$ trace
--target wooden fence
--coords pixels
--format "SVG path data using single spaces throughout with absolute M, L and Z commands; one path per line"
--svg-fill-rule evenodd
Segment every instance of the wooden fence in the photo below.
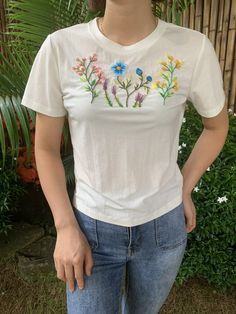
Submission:
M 235 45 L 236 23 L 236 0 L 196 0 L 194 4 L 189 7 L 189 9 L 184 11 L 181 17 L 182 21 L 180 25 L 197 30 L 207 35 L 213 44 L 214 46 L 220 63 L 224 81 L 224 91 L 225 89 L 227 103 L 229 108 L 236 112 L 236 49 Z
M 195 0 L 195 3 L 185 10 L 181 16 L 181 24 L 182 26 L 194 29 L 206 34 L 213 44 L 220 62 L 224 83 L 224 88 L 226 95 L 227 104 L 229 109 L 230 108 L 236 113 L 236 50 L 235 45 L 236 23 L 236 0 Z M 0 32 L 4 31 L 6 22 L 5 19 L 4 5 L 6 0 L 0 0 Z M 4 40 L 3 36 L 0 35 L 0 40 Z

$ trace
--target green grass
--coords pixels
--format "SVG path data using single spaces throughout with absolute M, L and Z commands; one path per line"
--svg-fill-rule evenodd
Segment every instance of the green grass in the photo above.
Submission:
M 0 282 L 0 295 L 1 313 L 8 314 L 12 313 L 23 314 L 51 314 L 55 313 L 60 314 L 66 314 L 66 302 L 65 283 L 57 279 L 55 271 L 47 276 L 39 277 L 36 282 L 30 283 L 25 281 L 19 276 L 14 257 L 0 262 L 1 275 Z M 180 314 L 193 314 L 197 313 L 201 314 L 206 313 L 213 314 L 231 314 L 236 313 L 236 289 L 225 292 L 218 292 L 204 280 L 195 278 L 178 287 L 174 285 L 168 298 L 160 313 L 161 314 L 167 313 Z

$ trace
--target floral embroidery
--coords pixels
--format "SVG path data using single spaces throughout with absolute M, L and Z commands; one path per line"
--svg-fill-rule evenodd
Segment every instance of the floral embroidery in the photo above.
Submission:
M 177 81 L 177 77 L 175 75 L 174 77 L 174 72 L 176 69 L 180 69 L 183 63 L 183 60 L 176 59 L 171 55 L 167 55 L 168 60 L 166 61 L 161 61 L 160 63 L 162 66 L 161 71 L 158 75 L 164 79 L 162 80 L 157 80 L 152 83 L 151 88 L 154 89 L 160 89 L 159 94 L 163 97 L 164 101 L 163 104 L 165 104 L 166 98 L 171 96 L 179 89 L 179 85 Z
M 94 98 L 99 96 L 100 92 L 96 90 L 95 89 L 97 85 L 97 84 L 101 84 L 104 78 L 104 73 L 101 68 L 97 66 L 92 64 L 93 62 L 97 61 L 97 56 L 95 52 L 94 54 L 88 57 L 89 58 L 85 58 L 79 59 L 81 58 L 76 58 L 77 64 L 71 68 L 73 69 L 71 70 L 75 71 L 75 73 L 79 75 L 80 79 L 80 81 L 84 82 L 88 82 L 89 83 L 85 86 L 85 90 L 91 92 L 92 94 L 92 99 L 91 103 L 94 99 Z
M 133 76 L 127 73 L 128 65 L 121 61 L 116 62 L 111 66 L 111 70 L 114 75 L 113 82 L 109 79 L 105 77 L 103 70 L 97 65 L 93 64 L 97 59 L 97 54 L 95 52 L 87 58 L 76 58 L 77 64 L 71 68 L 75 73 L 79 75 L 81 82 L 88 82 L 85 86 L 86 91 L 91 92 L 92 95 L 91 104 L 95 98 L 99 96 L 102 91 L 101 89 L 97 89 L 98 85 L 102 85 L 102 87 L 107 104 L 112 107 L 116 104 L 120 107 L 129 107 L 130 96 L 134 93 L 134 103 L 132 104 L 132 108 L 136 108 L 141 107 L 144 100 L 149 93 L 151 89 L 158 89 L 159 94 L 164 98 L 164 105 L 166 98 L 171 96 L 179 89 L 179 85 L 177 81 L 177 77 L 174 74 L 175 70 L 181 68 L 183 61 L 175 58 L 168 54 L 167 56 L 168 60 L 159 62 L 162 66 L 160 73 L 158 74 L 163 80 L 158 79 L 154 81 L 150 75 L 145 75 L 142 69 L 138 67 L 135 72 L 139 81 L 132 84 Z M 122 104 L 117 94 L 118 89 L 125 91 L 126 97 L 125 104 Z M 143 87 L 144 93 L 139 91 Z M 108 83 L 112 84 L 111 89 Z
M 111 66 L 113 67 L 111 67 L 115 74 L 120 75 L 124 74 L 126 71 L 127 65 L 122 62 L 118 62 L 115 64 Z
M 152 80 L 152 76 L 147 76 L 145 82 L 144 80 L 143 71 L 139 68 L 136 69 L 136 73 L 140 82 L 135 84 L 132 90 L 130 90 L 130 89 L 132 85 L 132 78 L 127 76 L 126 75 L 126 79 L 123 79 L 124 74 L 126 74 L 127 69 L 127 65 L 121 61 L 120 61 L 115 63 L 115 64 L 111 66 L 111 69 L 116 76 L 114 80 L 114 84 L 111 89 L 112 93 L 114 96 L 115 100 L 120 107 L 124 107 L 117 96 L 117 88 L 124 90 L 126 94 L 126 98 L 125 105 L 127 107 L 129 106 L 128 102 L 131 95 L 136 92 L 141 88 L 145 89 L 146 94 L 142 94 L 139 92 L 135 94 L 135 103 L 131 106 L 134 107 L 141 107 L 141 103 L 142 103 L 146 95 L 149 92 L 150 88 L 148 85 Z M 105 90 L 105 94 L 107 101 L 110 106 L 114 106 L 110 98 L 108 97 L 107 90 L 108 81 L 106 80 L 103 85 L 103 89 Z

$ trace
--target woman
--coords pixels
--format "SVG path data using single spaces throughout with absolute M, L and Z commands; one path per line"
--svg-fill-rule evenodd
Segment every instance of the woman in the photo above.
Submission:
M 196 226 L 196 210 L 191 197 L 191 192 L 202 175 L 219 154 L 224 144 L 228 129 L 228 118 L 220 66 L 211 42 L 205 35 L 197 31 L 169 23 L 153 15 L 151 0 L 109 0 L 99 2 L 101 7 L 105 5 L 104 16 L 58 30 L 48 35 L 35 58 L 21 104 L 37 111 L 35 149 L 37 166 L 42 188 L 52 211 L 57 232 L 57 238 L 54 256 L 57 277 L 66 282 L 67 302 L 68 313 L 104 313 L 156 314 L 164 303 L 176 278 L 186 248 L 187 236 Z M 182 170 L 178 168 L 177 160 L 179 133 L 183 118 L 186 99 L 190 99 L 201 116 L 204 127 L 202 132 Z M 73 150 L 76 185 L 72 206 L 67 193 L 64 170 L 60 156 L 61 135 L 66 114 L 69 122 Z M 90 1 L 91 7 L 95 5 L 97 1 Z

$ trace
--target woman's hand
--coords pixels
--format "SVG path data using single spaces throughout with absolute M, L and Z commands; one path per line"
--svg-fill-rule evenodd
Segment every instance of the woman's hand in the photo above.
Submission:
M 183 193 L 183 198 L 184 210 L 186 221 L 186 225 L 187 231 L 188 233 L 192 231 L 196 226 L 196 209 L 194 204 L 192 200 L 191 193 Z
M 57 238 L 54 252 L 53 256 L 57 273 L 58 278 L 65 282 L 68 281 L 69 288 L 72 293 L 74 290 L 74 279 L 76 278 L 78 286 L 81 290 L 84 286 L 84 268 L 87 276 L 91 275 L 92 268 L 93 264 L 92 252 L 86 237 L 77 225 L 70 225 L 58 230 L 57 231 Z

